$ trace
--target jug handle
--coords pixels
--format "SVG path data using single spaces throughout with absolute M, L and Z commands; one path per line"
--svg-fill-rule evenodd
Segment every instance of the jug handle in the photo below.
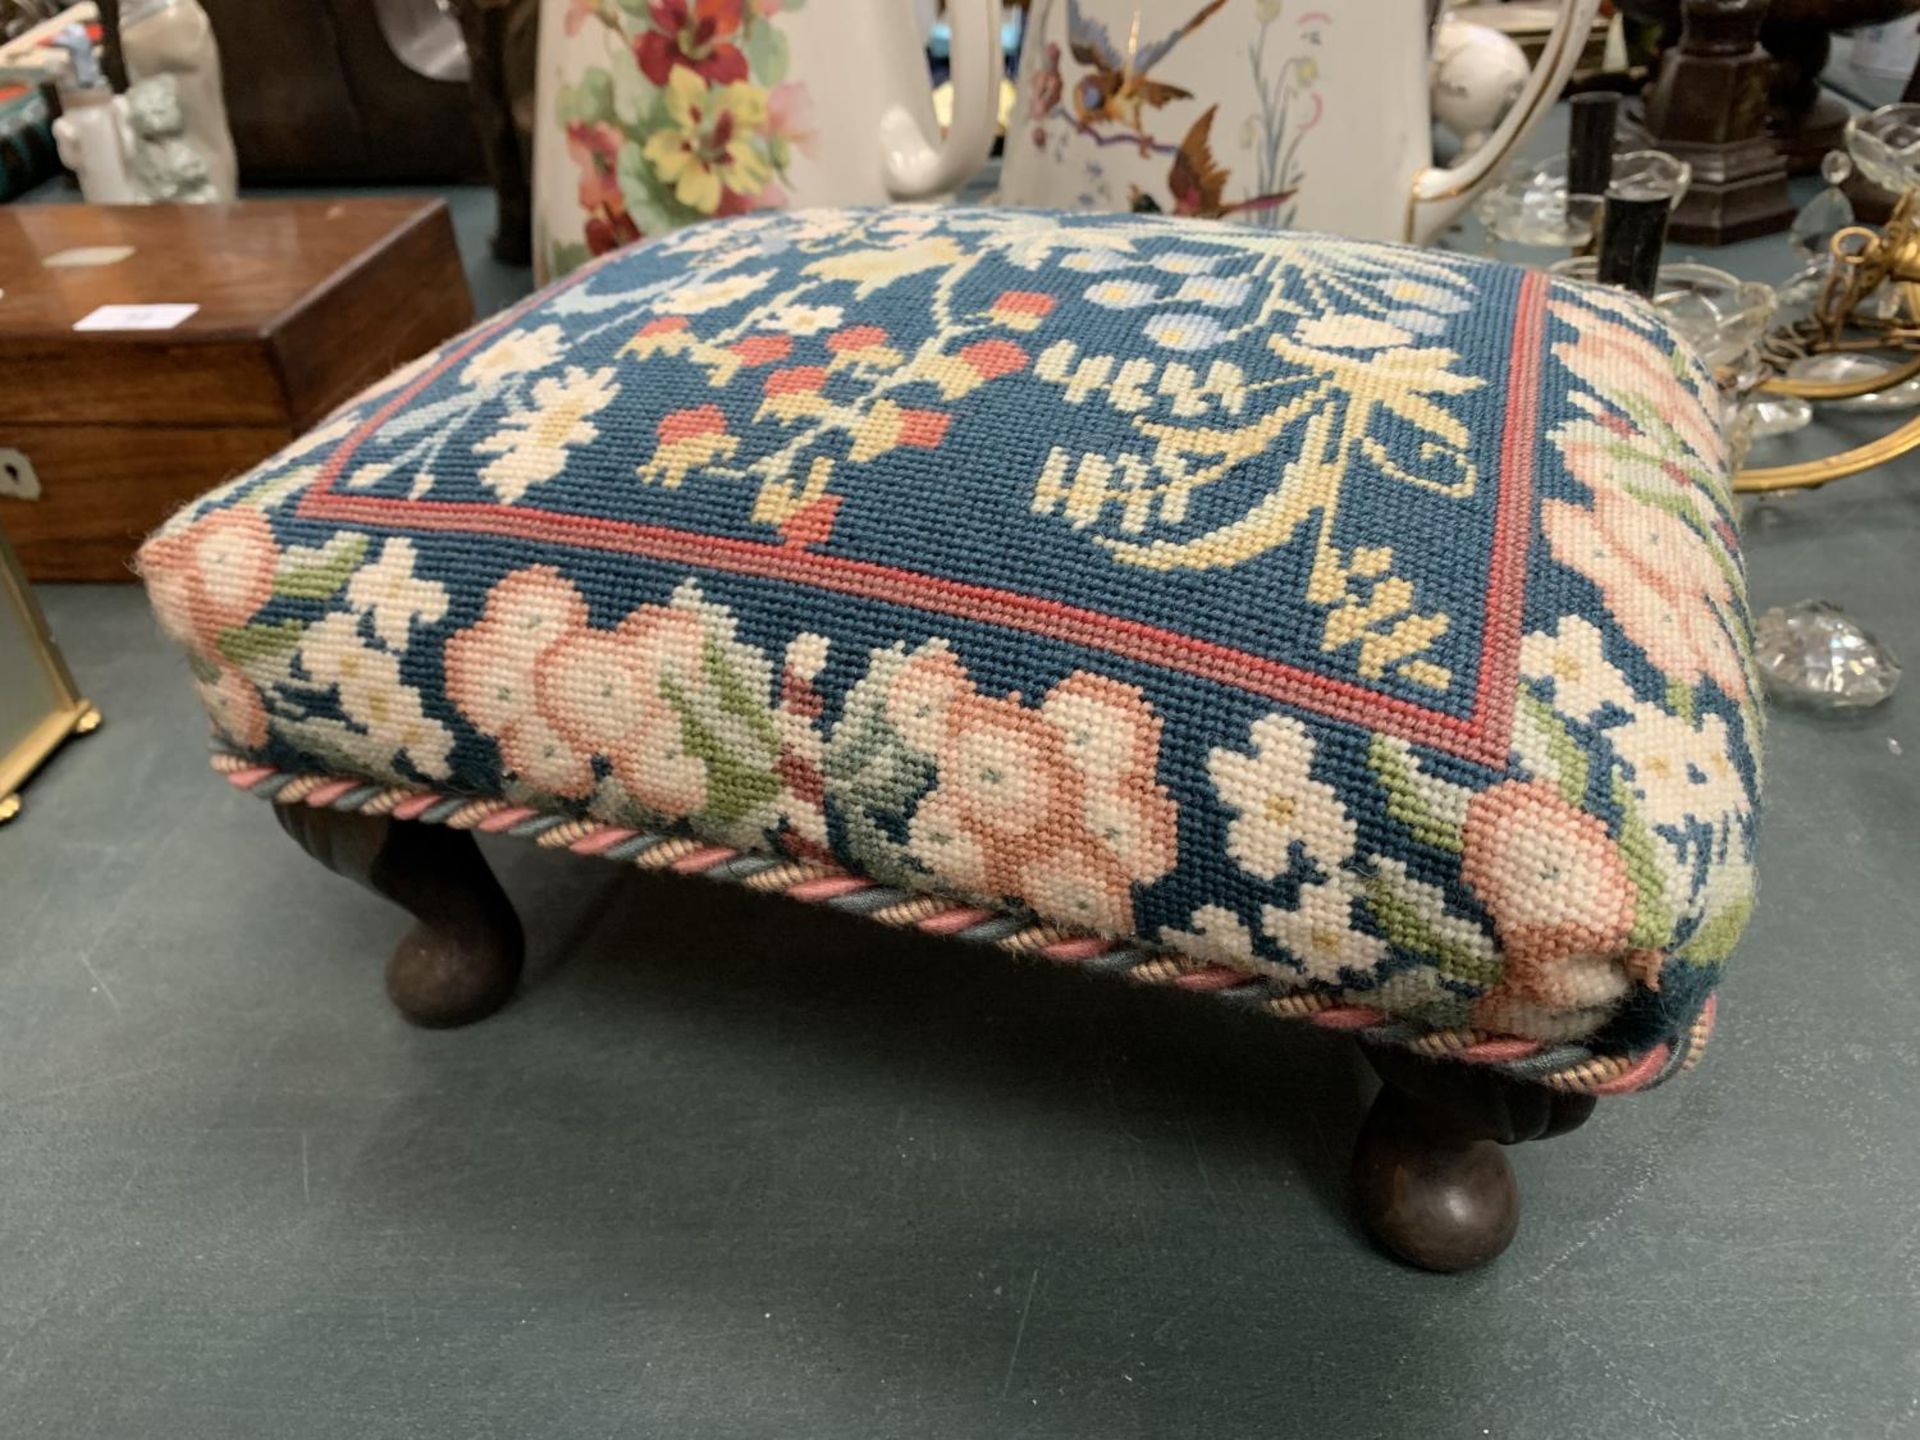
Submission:
M 1472 155 L 1453 167 L 1428 167 L 1415 176 L 1408 202 L 1403 239 L 1413 243 L 1426 243 L 1488 183 L 1539 121 L 1562 90 L 1585 47 L 1600 0 L 1567 0 L 1523 91 L 1485 144 Z
M 929 140 L 917 118 L 907 106 L 893 105 L 882 115 L 880 125 L 884 181 L 891 196 L 902 200 L 921 199 L 951 191 L 965 182 L 985 164 L 997 132 L 1000 88 L 1004 72 L 1000 0 L 949 0 L 947 16 L 951 31 L 951 72 L 954 94 L 952 123 L 943 139 Z

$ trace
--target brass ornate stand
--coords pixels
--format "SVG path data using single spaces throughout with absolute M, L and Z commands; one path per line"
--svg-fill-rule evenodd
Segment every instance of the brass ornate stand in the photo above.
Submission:
M 1905 194 L 1882 229 L 1854 225 L 1836 233 L 1830 246 L 1834 261 L 1811 316 L 1768 337 L 1766 359 L 1776 367 L 1813 354 L 1895 350 L 1908 354 L 1908 359 L 1879 373 L 1850 381 L 1807 381 L 1775 376 L 1758 387 L 1765 393 L 1828 403 L 1880 393 L 1920 376 L 1920 263 L 1920 189 Z M 1748 493 L 1813 488 L 1865 471 L 1920 448 L 1920 417 L 1915 417 L 1887 435 L 1834 456 L 1788 465 L 1740 470 L 1734 490 Z M 1876 315 L 1867 303 L 1887 285 L 1893 286 L 1898 303 Z

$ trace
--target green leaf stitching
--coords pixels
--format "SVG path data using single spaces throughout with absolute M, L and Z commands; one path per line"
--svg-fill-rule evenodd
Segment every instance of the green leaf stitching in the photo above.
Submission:
M 253 663 L 292 651 L 298 645 L 306 627 L 300 621 L 285 619 L 271 625 L 252 624 L 221 630 L 217 640 L 217 648 L 230 663 L 244 670 Z
M 1402 760 L 1380 737 L 1376 736 L 1369 746 L 1369 764 L 1388 793 L 1388 814 L 1407 827 L 1417 841 L 1458 854 L 1464 846 L 1458 829 L 1433 813 L 1419 794 L 1412 774 Z

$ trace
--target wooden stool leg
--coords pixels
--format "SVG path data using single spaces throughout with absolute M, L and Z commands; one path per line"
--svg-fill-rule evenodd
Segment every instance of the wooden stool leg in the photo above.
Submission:
M 1441 1272 L 1468 1270 L 1492 1260 L 1505 1250 L 1519 1227 L 1520 1197 L 1502 1145 L 1559 1135 L 1580 1125 L 1592 1111 L 1595 1098 L 1517 1084 L 1469 1065 L 1429 1060 L 1398 1050 L 1367 1046 L 1366 1054 L 1384 1083 L 1356 1142 L 1353 1176 L 1359 1218 L 1374 1239 L 1397 1256 L 1420 1268 Z
M 399 942 L 387 963 L 386 984 L 390 998 L 408 1020 L 430 1029 L 463 1025 L 491 1015 L 509 999 L 519 979 L 524 951 L 523 933 L 511 905 L 468 832 L 292 804 L 272 807 L 283 828 L 323 865 L 405 908 L 418 922 Z

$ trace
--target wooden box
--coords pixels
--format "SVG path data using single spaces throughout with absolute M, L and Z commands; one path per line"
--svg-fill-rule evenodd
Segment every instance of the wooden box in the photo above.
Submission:
M 137 542 L 183 502 L 270 455 L 351 395 L 470 324 L 473 308 L 446 207 L 438 199 L 250 200 L 227 206 L 14 206 L 0 209 L 0 518 L 32 580 L 125 580 Z M 108 312 L 100 329 L 102 306 L 197 306 L 191 314 Z

